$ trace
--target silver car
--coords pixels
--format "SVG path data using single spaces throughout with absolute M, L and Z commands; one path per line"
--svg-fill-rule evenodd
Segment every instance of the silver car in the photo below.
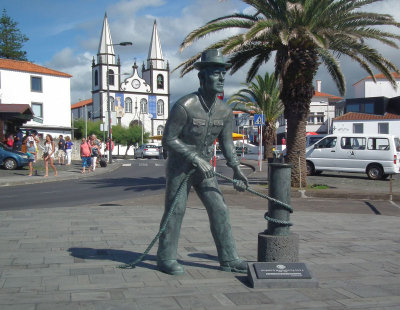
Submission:
M 159 146 L 158 146 L 154 144 L 144 144 L 139 147 L 140 148 L 135 149 L 134 157 L 135 159 L 140 158 L 151 158 L 151 157 L 155 158 L 159 158 L 160 156 L 160 151 Z

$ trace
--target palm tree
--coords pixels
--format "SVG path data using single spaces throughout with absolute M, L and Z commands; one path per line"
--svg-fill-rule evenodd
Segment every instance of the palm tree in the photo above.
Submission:
M 227 104 L 231 105 L 234 110 L 242 111 L 251 114 L 259 114 L 263 113 L 265 116 L 265 123 L 263 130 L 264 160 L 272 157 L 272 152 L 273 146 L 276 136 L 276 122 L 283 112 L 283 105 L 279 97 L 280 94 L 277 80 L 274 75 L 271 75 L 266 72 L 264 78 L 258 74 L 255 78 L 255 82 L 252 82 L 245 84 L 246 88 L 240 90 L 235 94 L 231 96 L 227 102 Z
M 262 64 L 267 63 L 275 51 L 275 73 L 280 82 L 280 97 L 285 107 L 284 115 L 287 120 L 287 159 L 292 165 L 292 186 L 306 185 L 305 172 L 300 181 L 300 171 L 306 171 L 305 163 L 306 121 L 312 96 L 314 92 L 313 79 L 321 62 L 325 65 L 342 96 L 345 92 L 345 82 L 337 57 L 346 55 L 356 62 L 374 78 L 371 66 L 382 72 L 389 81 L 396 87 L 391 71 L 399 72 L 398 68 L 375 49 L 368 45 L 369 39 L 374 39 L 385 45 L 398 48 L 395 42 L 400 36 L 374 26 L 390 25 L 400 28 L 400 24 L 389 15 L 365 12 L 361 9 L 369 4 L 382 0 L 241 0 L 255 9 L 255 14 L 234 14 L 215 19 L 190 33 L 181 44 L 181 50 L 195 41 L 212 33 L 233 28 L 240 29 L 241 33 L 227 37 L 209 46 L 208 48 L 222 48 L 223 53 L 230 56 L 230 62 L 232 63 L 231 74 L 235 73 L 251 60 L 251 64 L 247 74 L 247 82 L 251 81 Z M 182 76 L 193 69 L 193 63 L 199 59 L 201 52 L 179 65 Z

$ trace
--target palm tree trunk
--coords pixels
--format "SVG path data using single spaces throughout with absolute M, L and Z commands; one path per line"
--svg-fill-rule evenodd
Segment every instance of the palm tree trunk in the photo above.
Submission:
M 295 113 L 288 113 L 294 115 L 288 115 L 287 122 L 287 162 L 292 164 L 292 180 L 291 178 L 292 187 L 303 188 L 307 186 L 306 173 L 305 146 L 306 148 L 306 124 L 307 114 Z
M 264 126 L 263 136 L 263 140 L 264 150 L 263 159 L 265 160 L 268 158 L 272 158 L 273 156 L 273 150 L 274 142 L 275 130 L 276 129 L 271 126 L 268 125 Z

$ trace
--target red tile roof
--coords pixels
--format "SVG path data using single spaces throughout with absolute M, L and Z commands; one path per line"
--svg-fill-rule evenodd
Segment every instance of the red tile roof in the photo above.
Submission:
M 389 113 L 384 114 L 386 115 L 380 115 L 370 114 L 351 112 L 349 112 L 341 116 L 334 118 L 334 121 L 351 120 L 376 120 L 395 119 L 400 119 L 400 115 L 393 114 Z
M 31 63 L 31 62 L 0 58 L 0 68 L 5 69 L 17 71 L 36 73 L 57 76 L 68 77 L 72 77 L 72 75 L 51 69 Z
M 92 99 L 87 99 L 76 103 L 72 105 L 71 104 L 71 109 L 74 109 L 79 108 L 84 106 L 93 104 L 93 99 L 91 98 Z
M 374 75 L 375 79 L 383 79 L 387 80 L 387 78 L 381 73 Z M 361 82 L 362 81 L 366 80 L 373 79 L 372 76 L 368 76 L 364 78 L 353 84 L 353 86 Z M 400 79 L 400 75 L 397 73 L 395 72 L 393 72 L 391 73 L 394 79 Z
M 344 99 L 344 98 L 336 96 L 326 93 L 315 91 L 314 93 L 314 97 L 329 97 L 327 98 L 332 99 L 336 100 L 335 99 L 339 100 Z

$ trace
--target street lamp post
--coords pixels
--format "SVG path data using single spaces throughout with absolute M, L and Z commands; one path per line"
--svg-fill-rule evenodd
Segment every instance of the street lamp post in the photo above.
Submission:
M 109 88 L 109 69 L 108 46 L 112 46 L 116 45 L 125 46 L 132 45 L 132 42 L 120 42 L 122 43 L 113 44 L 109 44 L 105 43 L 106 47 L 106 63 L 107 65 L 106 70 L 107 90 L 107 100 L 108 120 L 108 135 L 109 143 L 108 141 L 109 155 L 108 153 L 109 158 L 109 162 L 111 165 L 112 161 L 112 142 L 111 121 L 111 112 Z

